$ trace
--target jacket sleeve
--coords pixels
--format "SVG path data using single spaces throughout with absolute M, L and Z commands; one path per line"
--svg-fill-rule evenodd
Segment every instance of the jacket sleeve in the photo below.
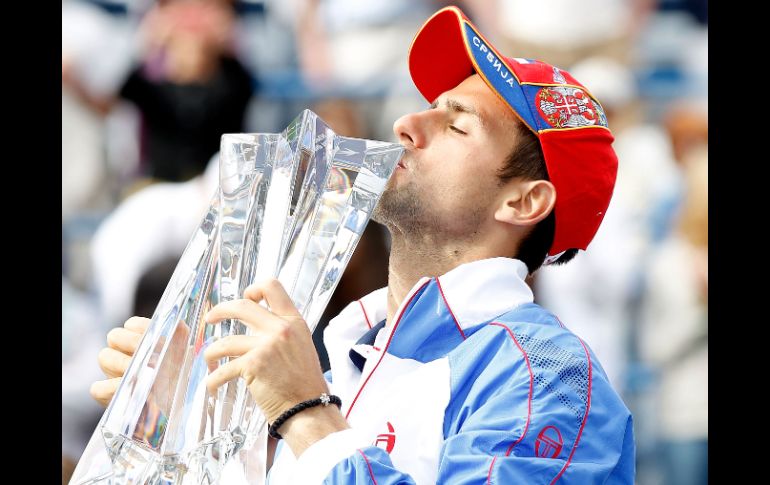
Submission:
M 582 485 L 596 483 L 622 483 L 633 484 L 633 458 L 629 462 L 626 458 L 633 455 L 633 441 L 630 415 L 621 412 L 618 418 L 603 431 L 588 424 L 590 419 L 578 420 L 570 407 L 564 405 L 558 392 L 549 394 L 545 401 L 531 402 L 531 412 L 511 404 L 520 392 L 508 391 L 497 394 L 465 418 L 458 432 L 447 438 L 443 445 L 437 483 L 490 484 L 520 484 L 535 485 L 552 483 Z
M 549 484 L 633 483 L 634 465 L 634 448 L 631 414 L 612 388 L 589 348 L 578 338 L 560 327 L 524 324 L 491 323 L 477 333 L 474 353 L 449 354 L 453 375 L 452 398 L 445 414 L 444 442 L 438 473 L 438 483 Z
M 371 438 L 360 435 L 354 428 L 330 434 L 307 448 L 298 459 L 292 475 L 288 481 L 293 484 L 310 484 L 319 483 L 340 485 L 341 484 L 415 484 L 414 480 L 408 475 L 398 470 L 393 464 L 388 454 L 380 448 L 371 446 Z

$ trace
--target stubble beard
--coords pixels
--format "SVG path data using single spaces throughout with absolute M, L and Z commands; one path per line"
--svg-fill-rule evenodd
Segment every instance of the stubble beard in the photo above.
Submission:
M 418 231 L 426 217 L 424 206 L 420 202 L 419 191 L 413 181 L 410 181 L 398 189 L 389 185 L 384 191 L 372 215 L 373 220 L 386 226 L 392 233 L 396 231 L 405 234 L 412 234 Z
M 425 198 L 417 185 L 414 181 L 410 181 L 398 188 L 388 186 L 384 191 L 378 204 L 373 211 L 372 219 L 386 226 L 393 235 L 399 235 L 415 242 L 428 240 L 441 241 L 461 241 L 474 236 L 482 220 L 482 211 L 480 207 L 465 214 L 455 214 L 450 222 L 441 217 L 430 204 L 425 202 Z

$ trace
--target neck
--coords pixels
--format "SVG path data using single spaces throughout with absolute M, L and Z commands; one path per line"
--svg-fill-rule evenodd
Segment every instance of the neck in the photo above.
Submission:
M 392 325 L 398 309 L 416 283 L 423 277 L 435 277 L 440 276 L 465 263 L 488 258 L 507 255 L 505 251 L 493 251 L 490 245 L 477 241 L 472 244 L 466 242 L 453 244 L 441 243 L 433 238 L 423 235 L 419 237 L 406 237 L 398 231 L 391 228 L 392 242 L 389 260 L 388 279 L 388 293 L 387 326 Z

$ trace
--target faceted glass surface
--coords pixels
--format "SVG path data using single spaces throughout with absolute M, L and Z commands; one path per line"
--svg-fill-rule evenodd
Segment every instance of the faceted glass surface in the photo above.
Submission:
M 231 334 L 248 334 L 249 329 L 237 320 L 211 325 L 202 320 L 208 309 L 222 301 L 241 298 L 247 285 L 273 276 L 280 280 L 311 329 L 315 328 L 404 149 L 398 144 L 337 136 L 316 114 L 306 109 L 280 134 L 223 134 L 220 155 L 220 185 L 202 222 L 184 252 L 119 387 L 89 443 L 70 482 L 74 484 L 193 484 L 238 483 L 263 484 L 265 476 L 266 423 L 242 379 L 235 380 L 219 388 L 214 397 L 206 390 L 205 379 L 209 372 L 202 353 L 212 341 Z

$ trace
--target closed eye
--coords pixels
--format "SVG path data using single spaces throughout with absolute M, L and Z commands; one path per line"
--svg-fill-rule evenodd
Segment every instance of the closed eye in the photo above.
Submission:
M 450 124 L 449 129 L 459 134 L 464 135 L 468 133 L 460 129 L 455 126 Z M 428 108 L 432 110 L 438 108 L 438 100 L 435 100 Z M 448 101 L 447 104 L 449 107 L 454 109 L 457 111 L 456 107 L 457 103 Z M 468 112 L 463 110 L 458 110 L 462 112 Z

